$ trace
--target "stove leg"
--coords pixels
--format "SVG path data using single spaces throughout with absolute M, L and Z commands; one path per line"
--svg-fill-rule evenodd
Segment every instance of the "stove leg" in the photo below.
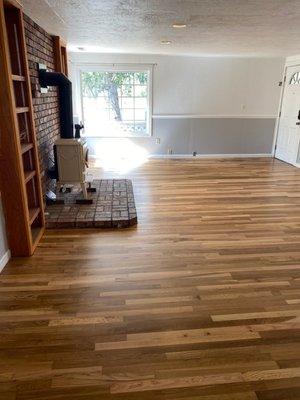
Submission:
M 85 183 L 81 183 L 82 192 L 83 192 L 84 199 L 87 199 L 88 198 L 87 193 L 87 191 Z

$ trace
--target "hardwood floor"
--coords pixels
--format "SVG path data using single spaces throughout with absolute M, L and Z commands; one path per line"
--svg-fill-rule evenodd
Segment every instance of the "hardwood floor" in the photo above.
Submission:
M 300 400 L 300 170 L 271 159 L 217 160 L 152 160 L 125 176 L 133 179 L 139 222 L 139 227 L 121 231 L 83 230 L 47 231 L 33 258 L 12 260 L 0 276 L 1 325 L 0 348 L 0 400 L 17 400 L 100 400 Z

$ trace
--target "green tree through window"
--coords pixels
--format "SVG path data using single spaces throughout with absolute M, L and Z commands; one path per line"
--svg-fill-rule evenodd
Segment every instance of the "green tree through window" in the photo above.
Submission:
M 134 96 L 133 90 L 135 85 L 140 85 L 145 86 L 148 82 L 148 72 L 82 72 L 82 91 L 83 97 L 93 98 L 97 98 L 102 95 L 113 110 L 115 115 L 115 121 L 123 121 L 120 103 L 120 95 L 128 97 Z M 146 97 L 147 95 L 145 90 L 139 93 L 140 97 Z

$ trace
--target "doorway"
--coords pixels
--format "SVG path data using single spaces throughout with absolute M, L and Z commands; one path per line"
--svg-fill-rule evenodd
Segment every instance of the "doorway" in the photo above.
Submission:
M 278 125 L 278 130 L 275 157 L 283 161 L 293 165 L 297 165 L 299 154 L 300 132 L 300 65 L 295 65 L 293 66 L 288 66 L 286 69 L 285 85 L 282 98 L 280 115 Z

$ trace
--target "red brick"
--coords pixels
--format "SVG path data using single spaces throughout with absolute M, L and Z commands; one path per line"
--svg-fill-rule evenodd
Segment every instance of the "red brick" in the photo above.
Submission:
M 47 94 L 41 94 L 39 85 L 37 63 L 46 64 L 50 71 L 55 71 L 55 65 L 53 45 L 54 45 L 52 36 L 34 22 L 28 16 L 24 15 L 25 38 L 27 47 L 27 52 L 32 89 L 34 112 L 34 118 L 39 152 L 40 164 L 42 174 L 43 192 L 51 184 L 47 176 L 47 169 L 52 166 L 54 157 L 53 152 L 53 146 L 55 141 L 60 137 L 59 100 L 57 88 L 50 88 Z

